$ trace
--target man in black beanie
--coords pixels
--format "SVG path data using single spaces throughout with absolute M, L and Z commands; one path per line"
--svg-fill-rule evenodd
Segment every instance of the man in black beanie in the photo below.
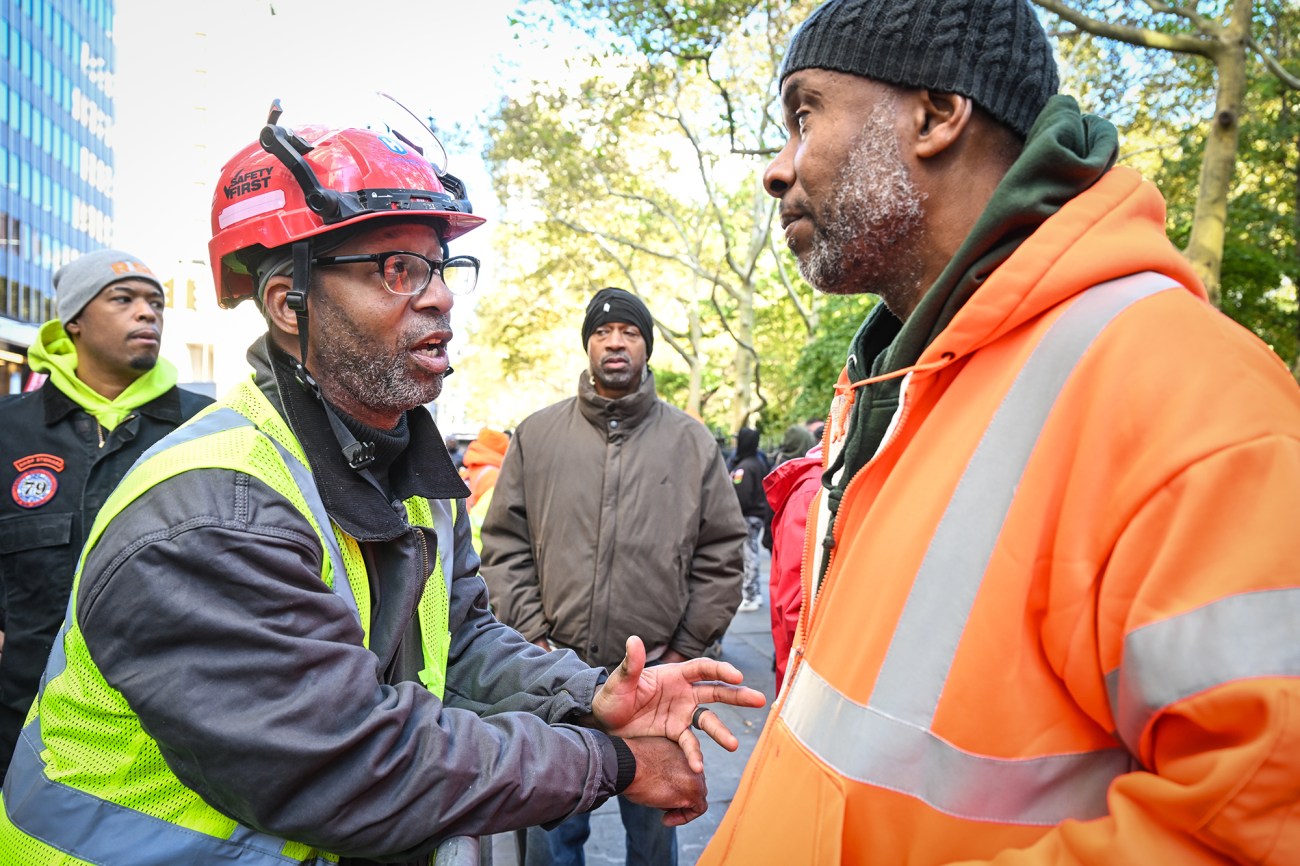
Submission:
M 640 298 L 622 289 L 604 288 L 588 304 L 580 335 L 590 363 L 579 379 L 577 395 L 533 414 L 519 425 L 504 459 L 482 530 L 482 570 L 498 617 L 544 649 L 571 649 L 591 664 L 619 665 L 628 636 L 641 635 L 651 661 L 661 663 L 698 657 L 724 632 L 739 604 L 745 522 L 717 444 L 702 423 L 658 398 L 648 361 L 653 349 L 653 318 Z M 661 812 L 618 798 L 627 838 L 627 863 L 660 866 L 677 863 L 676 830 L 663 826 Z M 590 831 L 590 816 L 584 812 L 551 829 L 532 828 L 527 832 L 525 866 L 583 864 L 583 847 Z
M 880 296 L 853 341 L 829 411 L 824 486 L 810 514 L 803 572 L 807 596 L 782 695 L 702 864 L 1181 863 L 1292 862 L 1300 848 L 1295 796 L 1300 736 L 1300 658 L 1294 636 L 1300 617 L 1300 533 L 1300 391 L 1265 345 L 1212 308 L 1192 267 L 1164 236 L 1164 203 L 1155 187 L 1117 161 L 1117 130 L 1060 94 L 1050 44 L 1028 0 L 831 0 L 814 11 L 792 40 L 779 76 L 788 140 L 763 177 L 803 276 L 823 292 Z

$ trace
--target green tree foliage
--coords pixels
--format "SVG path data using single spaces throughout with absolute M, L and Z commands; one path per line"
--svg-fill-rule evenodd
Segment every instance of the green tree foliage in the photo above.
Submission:
M 1195 4 L 1132 0 L 1034 0 L 1061 17 L 1055 32 L 1064 72 L 1063 90 L 1079 95 L 1081 105 L 1114 121 L 1123 135 L 1121 160 L 1140 170 L 1160 187 L 1167 200 L 1170 237 L 1186 251 L 1221 308 L 1268 343 L 1300 376 L 1300 310 L 1295 303 L 1300 261 L 1297 251 L 1297 204 L 1300 187 L 1297 109 L 1300 97 L 1300 7 L 1292 0 L 1220 0 Z
M 563 332 L 576 333 L 586 299 L 601 285 L 622 285 L 646 298 L 659 326 L 653 363 L 663 393 L 723 429 L 785 421 L 800 387 L 788 371 L 799 371 L 799 351 L 816 332 L 820 300 L 794 273 L 791 255 L 773 244 L 771 232 L 775 203 L 761 188 L 761 171 L 786 135 L 775 108 L 777 66 L 792 25 L 814 4 L 807 2 L 572 2 L 539 6 L 519 23 L 527 32 L 556 23 L 585 32 L 591 51 L 570 55 L 568 80 L 537 82 L 503 102 L 491 121 L 491 143 L 485 156 L 508 217 L 496 245 L 509 252 L 501 287 L 479 304 L 480 332 L 494 334 L 501 374 L 508 380 L 534 373 L 548 347 L 569 345 Z

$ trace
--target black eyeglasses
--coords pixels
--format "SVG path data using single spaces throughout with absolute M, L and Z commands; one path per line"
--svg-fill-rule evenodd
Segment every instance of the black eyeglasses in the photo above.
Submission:
M 392 251 L 382 253 L 314 258 L 313 263 L 324 266 L 358 263 L 377 263 L 384 286 L 389 293 L 404 296 L 417 295 L 426 289 L 435 272 L 453 295 L 468 295 L 476 286 L 480 264 L 477 258 L 470 256 L 458 256 L 436 261 L 412 252 Z

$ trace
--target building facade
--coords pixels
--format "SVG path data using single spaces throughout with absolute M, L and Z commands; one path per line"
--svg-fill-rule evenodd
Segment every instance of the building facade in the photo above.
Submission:
M 55 316 L 52 273 L 81 253 L 108 245 L 113 237 L 113 87 L 115 63 L 113 36 L 114 0 L 0 0 L 0 299 L 0 394 L 20 390 L 25 379 L 25 351 L 34 339 L 40 323 Z

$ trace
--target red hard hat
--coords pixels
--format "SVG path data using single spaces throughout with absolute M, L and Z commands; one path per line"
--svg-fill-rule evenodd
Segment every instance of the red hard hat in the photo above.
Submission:
M 485 222 L 471 213 L 460 182 L 449 175 L 441 176 L 420 152 L 397 137 L 355 128 L 334 130 L 316 125 L 292 131 L 271 124 L 263 129 L 261 140 L 248 145 L 225 165 L 213 198 L 209 249 L 220 306 L 231 307 L 256 294 L 255 281 L 238 252 L 272 249 L 362 221 L 384 217 L 425 218 L 439 223 L 441 240 L 445 243 Z

